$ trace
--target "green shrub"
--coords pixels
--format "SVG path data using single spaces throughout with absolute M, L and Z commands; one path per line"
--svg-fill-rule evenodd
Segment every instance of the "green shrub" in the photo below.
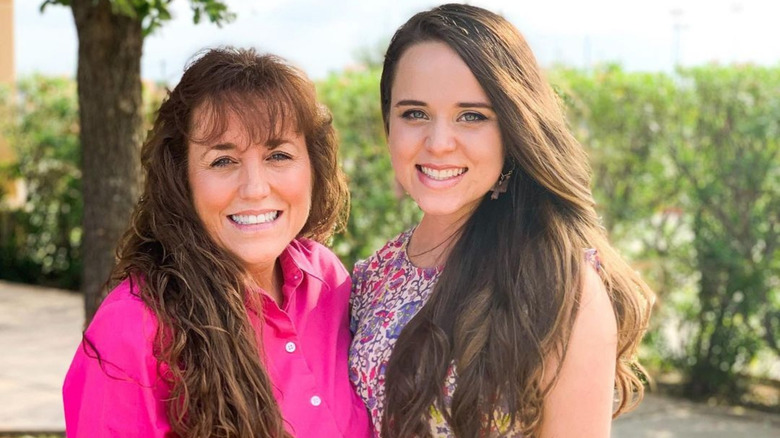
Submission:
M 12 280 L 25 281 L 77 290 L 81 271 L 79 250 L 81 234 L 82 200 L 80 185 L 77 99 L 75 82 L 69 79 L 34 76 L 20 81 L 14 98 L 5 100 L 12 106 L 4 110 L 11 116 L 6 121 L 3 131 L 16 156 L 16 162 L 7 168 L 6 178 L 18 177 L 23 181 L 27 194 L 23 204 L 19 209 L 12 210 L 6 206 L 1 213 L 5 228 L 0 243 L 0 258 L 3 262 L 0 269 L 0 277 Z
M 588 71 L 559 68 L 548 73 L 564 101 L 572 129 L 589 151 L 594 175 L 594 195 L 611 237 L 658 293 L 659 301 L 642 353 L 658 369 L 680 368 L 688 379 L 688 394 L 738 396 L 737 375 L 768 369 L 756 362 L 777 360 L 780 349 L 780 67 L 710 66 L 678 71 L 674 74 L 627 72 L 612 64 Z M 20 81 L 18 97 L 0 108 L 5 132 L 17 155 L 16 164 L 0 166 L 0 179 L 23 178 L 30 192 L 21 208 L 0 207 L 0 278 L 77 288 L 80 271 L 81 204 L 75 83 L 66 79 L 34 77 Z M 419 210 L 395 185 L 379 107 L 379 69 L 375 68 L 334 73 L 316 85 L 322 101 L 331 108 L 340 139 L 342 164 L 349 178 L 353 207 L 346 230 L 333 238 L 334 249 L 348 267 L 421 218 Z M 158 103 L 162 92 L 150 86 L 145 97 L 147 123 Z
M 396 234 L 416 223 L 420 217 L 419 209 L 396 185 L 386 143 L 379 101 L 379 69 L 361 71 L 350 71 L 333 74 L 317 85 L 321 100 L 331 109 L 340 141 L 340 155 L 344 171 L 348 175 L 352 202 L 350 218 L 345 232 L 334 237 L 333 248 L 349 269 L 356 261 L 368 256 Z
M 578 136 L 590 150 L 594 176 L 594 191 L 606 224 L 616 242 L 630 255 L 659 293 L 654 332 L 646 338 L 657 360 L 672 366 L 681 366 L 687 377 L 687 394 L 697 397 L 719 395 L 734 399 L 742 391 L 735 376 L 752 371 L 760 352 L 780 352 L 780 68 L 749 66 L 709 66 L 682 70 L 671 76 L 664 74 L 628 73 L 613 65 L 593 71 L 562 70 L 552 74 L 568 103 L 570 121 Z

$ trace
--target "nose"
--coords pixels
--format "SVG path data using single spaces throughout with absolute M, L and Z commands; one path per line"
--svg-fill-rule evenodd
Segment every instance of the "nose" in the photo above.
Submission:
M 426 140 L 426 149 L 434 154 L 442 154 L 450 152 L 454 150 L 456 146 L 456 138 L 454 129 L 446 119 L 440 119 L 431 125 Z
M 259 199 L 268 196 L 270 192 L 270 183 L 267 174 L 263 171 L 262 166 L 255 164 L 248 164 L 243 166 L 240 175 L 240 182 L 239 193 L 242 198 L 249 199 Z

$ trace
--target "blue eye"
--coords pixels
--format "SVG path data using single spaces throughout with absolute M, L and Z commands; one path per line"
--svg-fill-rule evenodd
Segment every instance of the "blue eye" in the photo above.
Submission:
M 273 161 L 280 161 L 289 160 L 293 158 L 288 154 L 281 152 L 275 152 L 270 155 L 269 159 Z
M 419 110 L 414 109 L 410 110 L 404 111 L 401 117 L 406 119 L 415 120 L 427 119 L 427 116 L 423 111 Z
M 235 162 L 232 158 L 228 157 L 220 157 L 211 163 L 210 167 L 225 167 Z
M 460 118 L 464 121 L 469 122 L 473 122 L 482 121 L 487 119 L 487 117 L 479 113 L 473 112 L 468 112 L 463 114 Z

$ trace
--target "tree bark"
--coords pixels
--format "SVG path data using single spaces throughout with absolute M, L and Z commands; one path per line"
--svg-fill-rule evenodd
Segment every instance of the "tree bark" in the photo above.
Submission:
M 82 286 L 85 302 L 86 323 L 88 324 L 107 291 L 107 280 L 115 261 L 115 246 L 127 226 L 131 212 L 139 193 L 140 171 L 141 109 L 142 99 L 140 73 L 140 64 L 144 37 L 141 22 L 135 18 L 114 13 L 108 0 L 72 0 L 71 4 L 79 41 L 77 82 L 81 132 L 80 136 L 82 148 L 82 178 L 84 205 L 82 252 L 84 263 Z

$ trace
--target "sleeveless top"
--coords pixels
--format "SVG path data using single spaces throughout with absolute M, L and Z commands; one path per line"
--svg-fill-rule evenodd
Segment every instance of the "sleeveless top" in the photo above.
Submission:
M 349 377 L 368 409 L 374 428 L 375 436 L 380 436 L 385 400 L 385 374 L 392 350 L 403 328 L 419 311 L 427 301 L 441 272 L 441 268 L 421 268 L 413 265 L 409 259 L 406 250 L 413 228 L 400 234 L 367 259 L 356 263 L 353 272 L 350 327 L 354 335 L 349 354 Z M 431 433 L 438 437 L 454 437 L 452 430 L 436 407 L 431 406 Z M 498 412 L 495 428 L 488 436 L 501 436 L 511 438 L 522 438 L 520 431 L 508 431 L 510 416 L 505 412 Z M 456 372 L 453 365 L 449 369 L 443 387 L 445 401 L 450 401 L 456 386 Z M 586 250 L 586 258 L 598 270 L 599 264 L 595 250 Z

